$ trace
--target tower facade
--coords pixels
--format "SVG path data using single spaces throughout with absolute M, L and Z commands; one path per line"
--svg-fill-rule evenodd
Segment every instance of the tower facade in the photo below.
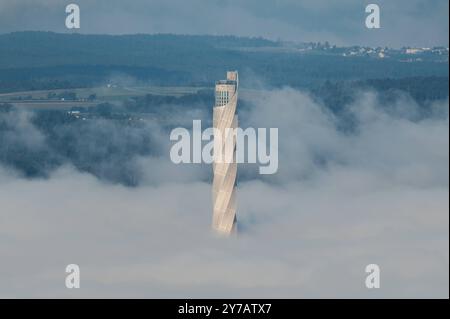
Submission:
M 237 173 L 236 152 L 236 137 L 234 133 L 238 125 L 236 111 L 238 95 L 238 71 L 228 71 L 226 80 L 217 81 L 215 87 L 215 105 L 213 109 L 214 145 L 213 180 L 213 187 L 212 191 L 213 201 L 213 218 L 212 225 L 213 229 L 222 234 L 228 235 L 237 231 L 236 216 L 236 177 Z

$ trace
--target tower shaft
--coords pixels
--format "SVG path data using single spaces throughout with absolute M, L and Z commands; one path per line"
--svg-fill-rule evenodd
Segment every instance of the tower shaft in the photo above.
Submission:
M 227 80 L 223 80 L 216 82 L 215 93 L 215 104 L 213 111 L 214 143 L 213 182 L 213 187 L 212 191 L 213 199 L 213 218 L 212 227 L 220 233 L 228 235 L 236 231 L 236 178 L 237 174 L 236 151 L 236 138 L 235 131 L 238 126 L 238 122 L 236 114 L 238 91 L 238 75 L 237 71 L 227 72 Z

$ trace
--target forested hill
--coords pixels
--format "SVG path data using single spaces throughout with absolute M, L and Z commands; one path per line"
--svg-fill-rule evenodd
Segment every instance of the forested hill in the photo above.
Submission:
M 62 34 L 47 32 L 17 32 L 8 34 L 0 35 L 0 68 L 21 67 L 46 67 L 64 65 L 82 65 L 159 66 L 159 67 L 177 69 L 185 66 L 186 62 L 190 62 L 211 57 L 206 61 L 213 61 L 223 59 L 230 53 L 224 50 L 228 47 L 258 47 L 277 46 L 277 43 L 260 38 L 246 38 L 230 36 L 202 36 L 162 34 L 148 35 L 121 35 L 115 36 L 103 35 Z
M 259 38 L 251 38 L 228 36 L 149 35 L 125 35 L 119 36 L 99 35 L 63 34 L 47 32 L 17 32 L 0 35 L 0 91 L 65 88 L 70 87 L 91 86 L 104 83 L 113 77 L 126 77 L 149 84 L 160 85 L 210 85 L 217 79 L 223 77 L 223 72 L 228 69 L 236 69 L 240 71 L 243 86 L 252 87 L 259 85 L 305 87 L 310 87 L 328 81 L 357 80 L 430 76 L 448 77 L 448 62 L 423 61 L 419 62 L 390 59 L 376 59 L 369 57 L 345 57 L 339 54 L 324 54 L 314 51 L 306 53 L 300 50 L 285 49 L 281 43 Z

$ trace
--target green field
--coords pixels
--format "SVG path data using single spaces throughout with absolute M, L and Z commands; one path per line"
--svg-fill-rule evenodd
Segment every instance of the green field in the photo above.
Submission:
M 164 87 L 158 86 L 136 87 L 123 87 L 113 85 L 107 86 L 88 88 L 65 89 L 49 90 L 27 91 L 0 94 L 0 103 L 10 103 L 17 107 L 39 108 L 52 109 L 68 108 L 76 106 L 83 106 L 87 107 L 94 106 L 100 103 L 105 102 L 113 103 L 122 101 L 132 97 L 143 96 L 148 94 L 170 96 L 180 96 L 188 94 L 194 94 L 206 87 Z M 72 92 L 76 94 L 77 100 L 48 99 L 49 93 L 60 94 L 65 92 Z M 88 101 L 89 96 L 93 95 L 97 96 L 94 101 Z
M 68 89 L 46 90 L 27 91 L 7 93 L 0 94 L 0 103 L 8 103 L 20 108 L 39 109 L 69 109 L 73 107 L 92 107 L 104 102 L 113 103 L 119 103 L 129 98 L 147 95 L 147 94 L 167 96 L 182 96 L 188 94 L 194 94 L 201 90 L 214 88 L 202 87 L 193 87 L 173 86 L 169 87 L 155 86 L 148 86 L 124 87 L 114 86 L 108 87 L 103 87 L 84 88 Z M 77 100 L 48 99 L 49 93 L 60 94 L 66 92 L 72 92 L 76 94 Z M 252 89 L 240 89 L 240 96 L 244 98 L 257 95 L 259 91 Z M 95 94 L 95 100 L 88 101 L 88 97 Z

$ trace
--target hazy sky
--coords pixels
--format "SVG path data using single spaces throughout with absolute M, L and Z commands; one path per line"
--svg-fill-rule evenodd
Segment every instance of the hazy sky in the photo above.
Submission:
M 224 34 L 251 36 L 261 36 L 273 39 L 304 41 L 327 41 L 341 45 L 357 44 L 399 46 L 419 46 L 448 45 L 449 29 L 449 20 L 448 16 L 449 2 L 445 0 L 380 0 L 376 1 L 354 0 L 327 1 L 323 0 L 150 0 L 79 0 L 75 1 L 51 0 L 0 0 L 0 33 L 23 30 L 47 30 L 65 32 L 65 6 L 70 3 L 77 3 L 81 9 L 81 28 L 78 32 L 87 33 L 103 33 L 116 34 L 139 33 Z M 381 29 L 366 29 L 365 24 L 365 6 L 369 3 L 377 3 L 381 9 Z

